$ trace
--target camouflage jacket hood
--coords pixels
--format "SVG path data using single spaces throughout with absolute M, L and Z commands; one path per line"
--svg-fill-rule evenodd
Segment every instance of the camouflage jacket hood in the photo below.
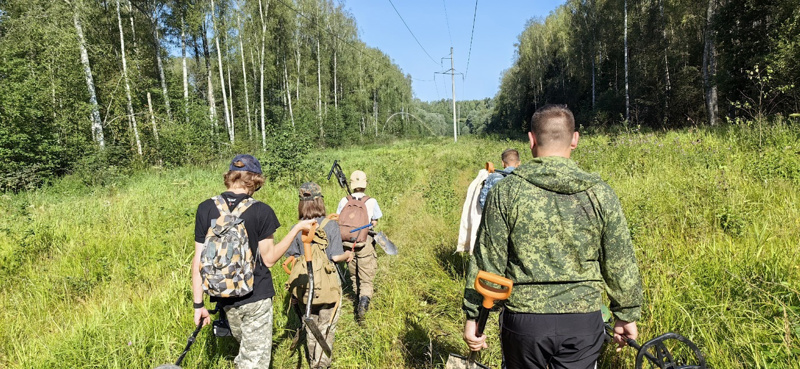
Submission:
M 598 175 L 586 172 L 579 168 L 573 160 L 561 157 L 553 156 L 536 158 L 531 163 L 519 167 L 511 174 L 521 177 L 526 181 L 540 188 L 553 192 L 564 194 L 573 194 L 585 191 L 591 187 L 603 182 Z
M 488 194 L 467 276 L 463 307 L 468 319 L 477 318 L 481 297 L 472 286 L 479 269 L 509 278 L 515 283 L 512 294 L 505 304 L 507 311 L 518 313 L 560 314 L 565 313 L 586 313 L 600 310 L 603 303 L 603 292 L 609 296 L 611 310 L 618 320 L 635 321 L 640 315 L 642 296 L 641 280 L 628 226 L 618 198 L 612 189 L 597 175 L 582 171 L 573 160 L 561 157 L 541 157 L 519 167 L 510 175 L 497 183 Z

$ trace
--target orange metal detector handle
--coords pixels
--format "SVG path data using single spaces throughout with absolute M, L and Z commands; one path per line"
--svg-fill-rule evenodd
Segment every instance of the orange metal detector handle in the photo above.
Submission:
M 284 270 L 287 274 L 291 274 L 291 270 L 294 266 L 296 259 L 294 255 L 290 256 L 283 262 L 282 266 Z M 288 264 L 291 264 L 291 269 L 289 266 L 288 268 Z
M 493 163 L 491 162 L 486 162 L 485 167 L 485 168 L 489 173 L 493 173 L 495 172 L 495 168 Z
M 487 309 L 491 309 L 496 301 L 508 299 L 512 291 L 513 283 L 510 279 L 484 271 L 479 271 L 474 284 L 475 290 L 484 297 L 482 306 Z M 484 281 L 493 283 L 501 286 L 501 288 L 497 288 L 487 285 Z
M 318 226 L 315 222 L 309 231 L 303 231 L 301 239 L 302 239 L 304 250 L 304 258 L 306 262 L 311 262 L 312 258 L 311 244 L 315 235 Z
M 335 213 L 330 213 L 326 218 L 330 220 L 337 221 L 338 221 L 339 217 L 339 214 Z

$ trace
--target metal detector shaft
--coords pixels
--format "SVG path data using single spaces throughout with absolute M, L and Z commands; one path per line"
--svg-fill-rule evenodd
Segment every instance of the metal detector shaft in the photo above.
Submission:
M 625 336 L 622 336 L 625 341 L 627 345 L 633 348 L 638 351 L 640 351 L 642 347 L 636 340 L 629 338 Z M 613 338 L 615 333 L 612 327 L 607 323 L 605 323 L 605 327 L 608 335 Z M 646 358 L 657 364 L 658 360 L 650 353 L 645 351 L 643 354 Z
M 202 320 L 201 321 L 201 322 L 196 328 L 192 334 L 188 339 L 187 345 L 186 345 L 184 350 L 175 363 L 176 366 L 180 366 L 181 363 L 185 356 L 188 352 L 190 348 L 195 341 L 198 334 L 203 327 Z

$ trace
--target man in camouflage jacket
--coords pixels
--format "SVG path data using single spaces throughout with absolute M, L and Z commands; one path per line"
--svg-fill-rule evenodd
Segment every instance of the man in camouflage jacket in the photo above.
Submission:
M 582 171 L 570 157 L 571 151 L 576 148 L 579 136 L 575 129 L 573 114 L 565 107 L 552 105 L 541 108 L 533 115 L 529 137 L 534 160 L 518 168 L 490 191 L 477 236 L 477 241 L 468 272 L 463 308 L 467 317 L 463 338 L 474 352 L 486 347 L 485 336 L 475 337 L 476 318 L 482 297 L 472 287 L 478 271 L 483 270 L 506 277 L 514 281 L 513 291 L 501 316 L 501 338 L 504 360 L 508 368 L 593 368 L 600 353 L 604 336 L 601 314 L 602 292 L 606 291 L 611 303 L 610 308 L 616 319 L 615 340 L 621 347 L 625 344 L 621 335 L 636 339 L 638 333 L 635 321 L 640 317 L 642 298 L 641 280 L 626 221 L 618 198 L 611 188 L 596 175 Z

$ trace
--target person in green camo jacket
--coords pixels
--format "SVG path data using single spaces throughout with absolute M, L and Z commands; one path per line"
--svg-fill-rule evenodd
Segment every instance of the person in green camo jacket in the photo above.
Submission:
M 469 266 L 463 306 L 467 318 L 463 338 L 474 352 L 487 347 L 485 335 L 476 338 L 476 319 L 482 298 L 472 286 L 478 271 L 483 270 L 510 278 L 514 283 L 513 291 L 500 316 L 501 344 L 505 364 L 508 369 L 518 368 L 583 369 L 594 368 L 604 341 L 604 326 L 600 310 L 603 303 L 602 295 L 605 290 L 611 303 L 610 308 L 616 320 L 614 341 L 622 348 L 625 344 L 622 335 L 635 339 L 638 335 L 636 323 L 641 314 L 642 294 L 641 279 L 626 220 L 616 193 L 599 176 L 582 171 L 569 156 L 577 146 L 579 137 L 571 111 L 564 106 L 550 105 L 537 110 L 532 117 L 529 138 L 533 161 L 521 166 L 493 187 L 489 193 L 477 235 L 476 246 Z

